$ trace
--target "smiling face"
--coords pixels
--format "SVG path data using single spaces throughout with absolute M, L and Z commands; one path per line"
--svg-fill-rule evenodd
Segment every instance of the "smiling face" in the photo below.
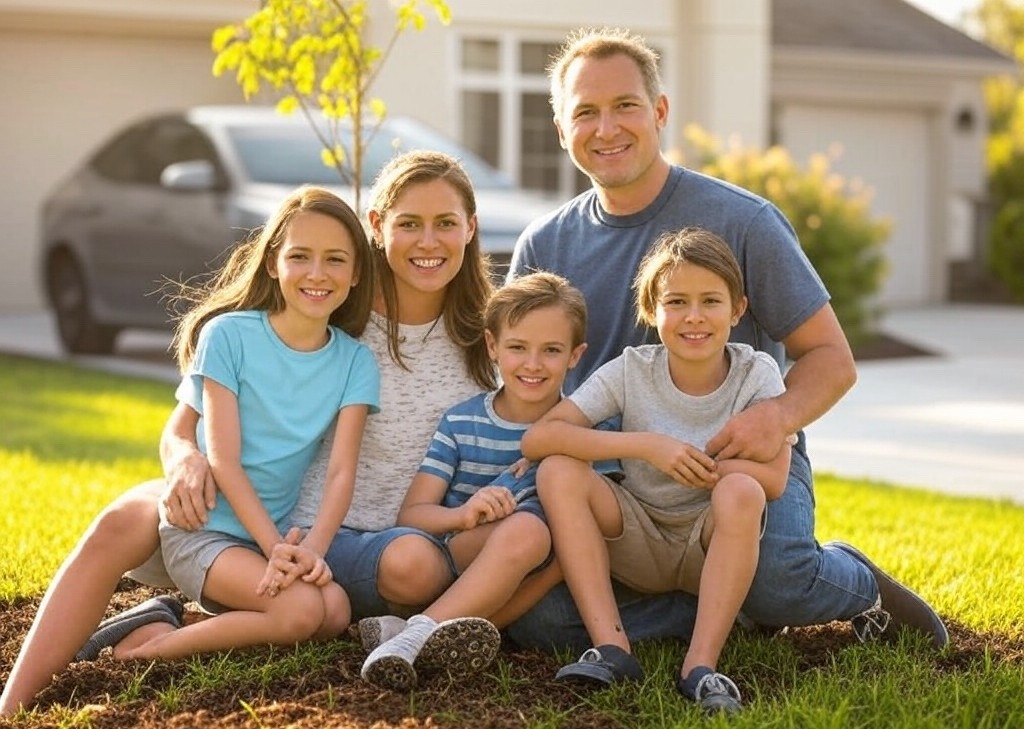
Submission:
M 574 323 L 564 307 L 556 305 L 538 308 L 528 312 L 513 325 L 506 321 L 496 334 L 488 329 L 485 334 L 490 356 L 497 364 L 503 383 L 503 389 L 496 404 L 502 417 L 517 422 L 533 422 L 558 402 L 566 372 L 577 364 L 585 349 L 585 343 L 573 347 Z
M 426 295 L 443 299 L 445 290 L 458 273 L 463 263 L 467 245 L 474 236 L 477 216 L 468 214 L 462 197 L 454 186 L 441 178 L 408 185 L 383 215 L 371 210 L 369 216 L 376 240 L 383 242 L 387 263 L 393 274 L 399 301 L 411 301 Z
M 655 307 L 656 326 L 662 342 L 670 353 L 670 367 L 719 366 L 724 360 L 724 351 L 732 327 L 736 325 L 745 310 L 745 298 L 733 303 L 728 285 L 722 277 L 706 268 L 687 262 L 680 262 L 665 273 L 660 282 Z
M 308 324 L 325 327 L 332 312 L 346 300 L 352 287 L 358 283 L 356 248 L 349 231 L 338 219 L 322 213 L 307 211 L 296 214 L 288 225 L 282 242 L 267 267 L 270 276 L 277 280 L 285 303 L 283 311 L 279 313 L 280 322 L 288 322 L 289 327 L 302 327 Z
M 564 80 L 561 110 L 555 121 L 561 143 L 579 169 L 589 176 L 610 213 L 633 212 L 655 199 L 669 170 L 668 162 L 661 156 L 659 134 L 667 121 L 668 104 L 664 94 L 651 100 L 639 68 L 633 59 L 621 52 L 607 57 L 578 57 L 568 66 Z

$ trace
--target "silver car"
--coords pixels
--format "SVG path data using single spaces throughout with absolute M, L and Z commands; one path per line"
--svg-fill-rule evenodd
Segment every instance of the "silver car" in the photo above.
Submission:
M 283 116 L 268 107 L 212 106 L 142 119 L 116 134 L 61 184 L 43 204 L 40 270 L 63 347 L 71 353 L 110 353 L 120 330 L 130 327 L 167 328 L 172 318 L 161 292 L 165 283 L 203 275 L 223 262 L 225 252 L 261 224 L 291 190 L 304 182 L 329 186 L 351 203 L 353 190 L 340 184 L 339 173 L 321 162 L 321 145 L 303 115 Z M 503 174 L 467 150 L 411 118 L 388 117 L 367 148 L 363 171 L 364 190 L 387 160 L 400 151 L 430 149 L 451 153 L 463 162 L 476 188 L 482 244 L 499 271 L 507 264 L 517 236 L 531 220 L 555 208 L 555 201 L 515 188 Z

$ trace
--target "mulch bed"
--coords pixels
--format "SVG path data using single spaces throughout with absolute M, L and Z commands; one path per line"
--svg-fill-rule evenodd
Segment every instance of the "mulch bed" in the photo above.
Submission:
M 69 726 L 68 714 L 79 713 L 80 726 L 102 729 L 212 727 L 218 729 L 313 729 L 426 729 L 434 727 L 463 727 L 505 729 L 522 726 L 538 706 L 558 712 L 564 729 L 616 726 L 609 716 L 595 712 L 572 688 L 551 681 L 559 662 L 554 657 L 533 652 L 516 652 L 506 646 L 500 657 L 502 677 L 495 668 L 455 683 L 435 677 L 411 696 L 378 690 L 358 678 L 363 654 L 356 639 L 335 640 L 336 658 L 323 670 L 273 680 L 263 687 L 228 685 L 186 695 L 173 711 L 162 710 L 153 693 L 173 685 L 185 672 L 186 661 L 155 662 L 144 678 L 139 700 L 122 704 L 109 701 L 137 681 L 135 667 L 104 656 L 92 663 L 73 664 L 40 696 L 39 709 L 66 707 L 62 722 L 57 711 L 27 720 L 0 720 L 0 727 L 28 727 Z M 1024 639 L 978 634 L 956 624 L 949 625 L 953 647 L 943 655 L 924 653 L 922 659 L 934 662 L 935 671 L 959 672 L 988 656 L 989 660 L 1024 665 Z M 847 623 L 835 623 L 825 626 L 797 629 L 769 639 L 786 643 L 798 654 L 801 668 L 809 671 L 830 666 L 836 653 L 856 643 Z M 39 603 L 37 599 L 0 603 L 0 678 L 5 679 Z M 111 611 L 135 604 L 155 593 L 125 580 L 112 605 Z M 770 693 L 785 687 L 772 685 L 770 673 L 757 676 L 761 690 Z M 514 700 L 509 701 L 503 685 L 514 686 Z

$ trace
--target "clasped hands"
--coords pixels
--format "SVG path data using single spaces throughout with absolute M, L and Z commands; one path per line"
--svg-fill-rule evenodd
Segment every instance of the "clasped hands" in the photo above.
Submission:
M 327 585 L 333 578 L 333 574 L 325 559 L 309 548 L 302 544 L 303 534 L 301 529 L 293 526 L 283 540 L 274 546 L 269 556 L 265 573 L 257 588 L 257 594 L 274 597 L 289 586 L 297 579 L 321 587 Z

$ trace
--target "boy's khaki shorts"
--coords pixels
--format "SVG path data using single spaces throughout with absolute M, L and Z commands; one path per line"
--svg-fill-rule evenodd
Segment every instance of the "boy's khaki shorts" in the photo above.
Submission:
M 610 573 L 619 581 L 639 591 L 649 593 L 662 593 L 680 589 L 697 595 L 705 556 L 700 537 L 711 508 L 710 499 L 702 504 L 696 504 L 686 512 L 658 512 L 641 504 L 631 492 L 612 479 L 602 476 L 617 498 L 622 516 L 623 530 L 621 536 L 606 540 L 610 561 Z

